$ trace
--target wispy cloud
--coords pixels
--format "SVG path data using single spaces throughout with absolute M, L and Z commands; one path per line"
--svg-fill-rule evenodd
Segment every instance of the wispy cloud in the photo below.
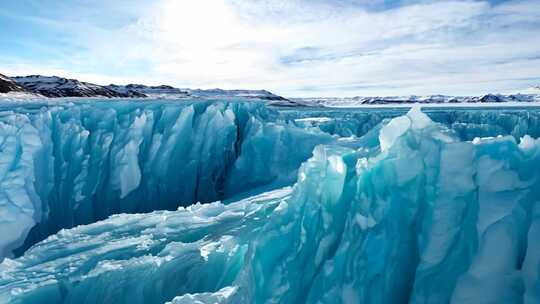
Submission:
M 1 46 L 0 70 L 9 74 L 34 71 L 38 73 L 55 71 L 97 82 L 124 82 L 169 83 L 182 86 L 237 88 L 265 88 L 287 95 L 322 95 L 326 96 L 420 94 L 440 93 L 449 94 L 478 94 L 487 92 L 516 90 L 540 82 L 540 5 L 539 1 L 507 1 L 500 3 L 485 1 L 428 1 L 274 0 L 161 0 L 150 3 L 140 1 L 99 2 L 89 11 L 87 2 L 80 0 L 69 6 L 57 4 L 55 13 L 47 13 L 48 7 L 41 7 L 42 14 L 37 15 L 26 12 L 23 5 L 0 14 L 0 22 L 12 24 L 13 33 L 2 41 L 14 46 Z M 15 35 L 23 26 L 36 26 L 44 35 Z M 23 46 L 43 50 L 39 52 L 24 52 Z M 44 5 L 30 1 L 34 5 Z

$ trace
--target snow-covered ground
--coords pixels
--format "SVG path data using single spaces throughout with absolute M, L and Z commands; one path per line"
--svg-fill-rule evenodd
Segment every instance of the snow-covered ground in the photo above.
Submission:
M 292 98 L 291 101 L 296 102 L 301 105 L 331 107 L 362 107 L 385 106 L 409 106 L 414 104 L 454 106 L 473 105 L 471 106 L 486 105 L 490 106 L 504 104 L 505 106 L 515 104 L 522 105 L 528 103 L 535 103 L 540 102 L 540 89 L 531 88 L 525 91 L 529 93 L 510 94 L 506 95 L 500 94 L 489 94 L 481 96 L 456 96 L 438 95 L 418 96 L 414 95 L 408 96 L 394 96 L 372 97 L 355 97 L 335 98 L 331 97 L 327 98 L 318 97 L 312 98 Z
M 45 97 L 41 95 L 27 92 L 23 92 L 11 91 L 13 92 L 4 93 L 0 93 L 0 102 L 21 102 L 37 100 L 41 100 L 45 99 Z

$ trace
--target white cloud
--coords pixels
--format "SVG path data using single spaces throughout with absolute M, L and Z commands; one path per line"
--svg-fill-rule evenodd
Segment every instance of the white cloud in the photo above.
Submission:
M 530 85 L 539 80 L 540 60 L 536 54 L 540 54 L 540 4 L 536 1 L 512 2 L 496 6 L 480 1 L 443 1 L 402 6 L 387 10 L 366 10 L 364 6 L 355 6 L 353 1 L 309 1 L 302 0 L 280 1 L 250 0 L 161 0 L 145 10 L 136 10 L 134 22 L 115 29 L 106 29 L 88 24 L 81 25 L 77 30 L 85 30 L 76 43 L 81 44 L 81 51 L 65 59 L 70 65 L 56 64 L 73 76 L 81 75 L 91 76 L 93 80 L 125 82 L 167 83 L 189 87 L 266 88 L 285 95 L 322 95 L 326 96 L 416 94 L 436 93 L 455 94 L 469 94 L 511 90 Z M 101 66 L 100 73 L 83 71 L 87 66 Z

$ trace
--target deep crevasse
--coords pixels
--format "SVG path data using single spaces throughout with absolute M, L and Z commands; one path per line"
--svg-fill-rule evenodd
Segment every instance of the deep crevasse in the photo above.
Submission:
M 209 101 L 185 103 L 161 101 L 144 102 L 120 101 L 116 102 L 82 102 L 42 107 L 38 105 L 10 106 L 0 112 L 2 148 L 5 173 L 1 180 L 2 185 L 1 202 L 6 215 L 2 220 L 4 227 L 14 228 L 14 232 L 0 241 L 0 257 L 23 253 L 29 246 L 60 229 L 93 222 L 121 212 L 147 212 L 152 210 L 171 209 L 199 201 L 206 202 L 229 197 L 247 191 L 257 194 L 264 186 L 268 189 L 293 183 L 298 165 L 311 155 L 311 149 L 318 143 L 336 142 L 321 131 L 342 136 L 369 134 L 364 136 L 362 145 L 372 147 L 378 144 L 371 139 L 377 132 L 379 123 L 402 112 L 392 109 L 378 113 L 368 111 L 352 112 L 334 110 L 323 113 L 335 115 L 329 118 L 302 118 L 304 114 L 319 115 L 316 110 L 275 113 L 258 103 L 233 103 Z M 461 139 L 500 134 L 510 134 L 517 137 L 527 133 L 538 134 L 540 120 L 537 111 L 510 110 L 504 111 L 443 111 L 431 110 L 430 115 L 456 132 Z M 291 117 L 297 119 L 288 123 Z
M 538 178 L 540 162 L 540 141 L 525 136 L 519 143 L 512 137 L 477 139 L 471 142 L 457 140 L 455 133 L 431 120 L 416 109 L 407 115 L 393 119 L 377 133 L 381 152 L 350 149 L 333 145 L 316 147 L 312 158 L 302 165 L 295 188 L 275 191 L 228 205 L 218 203 L 199 205 L 176 211 L 164 211 L 135 215 L 118 215 L 104 221 L 64 231 L 49 238 L 17 260 L 6 259 L 0 266 L 0 299 L 10 303 L 32 303 L 39 301 L 54 303 L 162 303 L 170 299 L 173 303 L 268 303 L 533 303 L 540 302 L 540 248 L 536 241 L 540 226 L 540 182 Z
M 0 258 L 11 255 L 13 249 L 19 255 L 31 245 L 62 228 L 91 223 L 117 213 L 145 212 L 163 209 L 172 209 L 198 202 L 209 202 L 229 197 L 259 187 L 277 187 L 292 183 L 300 163 L 308 158 L 316 144 L 333 141 L 330 135 L 285 125 L 275 120 L 276 114 L 259 103 L 213 102 L 180 103 L 176 102 L 98 102 L 62 105 L 35 110 L 23 108 L 16 111 L 2 112 L 0 119 L 0 182 L 1 230 L 11 232 L 0 240 Z

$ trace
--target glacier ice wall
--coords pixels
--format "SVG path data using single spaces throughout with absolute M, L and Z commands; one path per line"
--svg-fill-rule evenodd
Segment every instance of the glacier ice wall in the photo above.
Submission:
M 0 230 L 10 231 L 9 235 L 0 239 L 0 259 L 12 253 L 19 255 L 31 245 L 61 229 L 94 222 L 113 214 L 141 212 L 175 208 L 198 202 L 209 202 L 229 197 L 259 187 L 278 187 L 294 182 L 299 165 L 310 156 L 314 145 L 334 140 L 330 135 L 285 125 L 276 120 L 276 114 L 259 103 L 211 102 L 180 103 L 176 102 L 120 102 L 86 102 L 39 108 L 28 106 L 2 111 L 0 117 L 0 204 L 2 212 L 0 219 Z
M 378 133 L 379 150 L 352 149 L 333 144 L 318 146 L 309 160 L 302 165 L 295 186 L 267 193 L 227 205 L 216 203 L 145 214 L 117 215 L 103 221 L 62 231 L 29 250 L 19 259 L 6 259 L 0 266 L 0 300 L 7 303 L 164 303 L 377 303 L 540 303 L 540 248 L 537 243 L 540 226 L 540 141 L 525 135 L 519 142 L 512 136 L 461 141 L 454 131 L 432 121 L 416 109 L 387 123 Z
M 516 108 L 504 108 L 500 107 L 494 108 L 478 107 L 480 108 L 424 108 L 423 111 L 434 121 L 440 123 L 453 130 L 461 140 L 472 140 L 476 137 L 485 137 L 501 135 L 510 135 L 518 139 L 526 135 L 540 138 L 540 112 L 538 107 Z M 292 121 L 297 125 L 303 127 L 315 127 L 327 133 L 342 136 L 363 136 L 381 123 L 393 118 L 406 114 L 408 108 L 340 109 L 329 109 L 325 108 L 321 110 L 317 109 L 306 111 L 291 109 L 280 111 L 283 118 Z

